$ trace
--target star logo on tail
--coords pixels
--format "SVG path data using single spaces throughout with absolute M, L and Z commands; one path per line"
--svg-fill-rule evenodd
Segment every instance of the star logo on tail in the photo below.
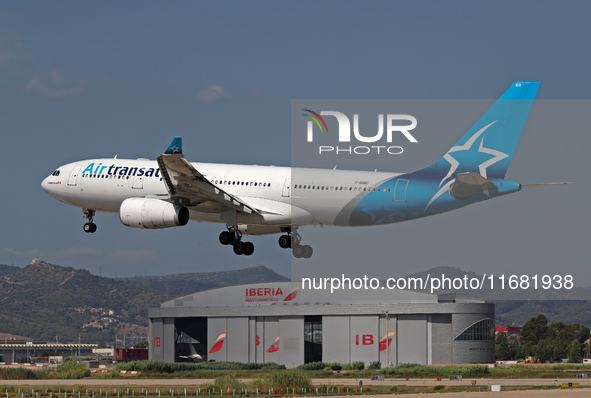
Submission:
M 487 129 L 497 122 L 494 121 L 479 130 L 463 144 L 453 147 L 442 157 L 450 163 L 450 168 L 445 177 L 441 180 L 439 185 L 440 189 L 431 199 L 425 208 L 425 210 L 438 198 L 448 190 L 453 181 L 451 177 L 459 173 L 468 172 L 474 172 L 473 165 L 478 162 L 475 159 L 483 158 L 483 162 L 478 165 L 478 172 L 485 178 L 487 178 L 487 169 L 494 164 L 508 157 L 509 155 L 491 148 L 484 147 L 484 136 L 480 138 Z M 480 137 L 479 145 L 474 145 Z

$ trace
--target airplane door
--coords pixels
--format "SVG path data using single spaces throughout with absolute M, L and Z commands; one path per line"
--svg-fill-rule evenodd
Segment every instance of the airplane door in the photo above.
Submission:
M 143 189 L 144 176 L 134 176 L 132 183 L 132 188 L 135 189 Z
M 69 177 L 67 185 L 70 186 L 76 186 L 77 184 L 77 178 L 79 173 L 82 166 L 83 165 L 76 165 L 72 170 Z
M 393 200 L 396 202 L 405 202 L 406 200 L 406 196 L 407 188 L 409 181 L 410 180 L 399 179 L 396 183 L 394 191 L 394 195 Z
M 291 185 L 291 178 L 287 178 L 284 183 L 282 195 L 284 197 L 290 197 Z

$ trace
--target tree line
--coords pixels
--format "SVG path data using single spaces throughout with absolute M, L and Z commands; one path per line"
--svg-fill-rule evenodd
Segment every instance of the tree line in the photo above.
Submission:
M 568 324 L 556 322 L 549 325 L 546 315 L 540 314 L 528 321 L 523 325 L 520 336 L 508 336 L 504 333 L 500 333 L 496 336 L 495 351 L 496 360 L 517 360 L 524 359 L 529 356 L 533 357 L 535 362 L 560 362 L 565 359 L 572 363 L 581 363 L 582 359 L 591 357 L 591 347 L 589 341 L 590 329 L 578 323 Z

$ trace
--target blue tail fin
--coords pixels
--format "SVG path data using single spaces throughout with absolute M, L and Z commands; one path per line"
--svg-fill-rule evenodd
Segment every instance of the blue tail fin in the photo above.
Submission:
M 430 166 L 418 172 L 445 176 L 442 182 L 460 173 L 476 172 L 487 178 L 504 178 L 531 108 L 541 83 L 531 82 L 515 82 L 495 103 L 442 158 Z
M 167 154 L 173 154 L 177 153 L 182 154 L 182 138 L 178 136 L 175 136 L 172 141 L 164 153 Z

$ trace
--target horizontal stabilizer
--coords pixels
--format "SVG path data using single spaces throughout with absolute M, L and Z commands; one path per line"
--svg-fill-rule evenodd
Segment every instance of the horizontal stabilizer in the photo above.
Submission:
M 536 184 L 531 184 L 521 185 L 522 188 L 529 188 L 544 187 L 549 186 L 562 185 L 571 184 L 571 182 L 556 182 L 552 183 L 548 183 Z
M 488 193 L 489 190 L 493 189 L 497 189 L 497 186 L 484 177 L 477 173 L 465 173 L 457 175 L 455 180 L 451 185 L 449 191 L 451 196 L 458 200 L 463 200 L 468 199 L 483 193 Z

